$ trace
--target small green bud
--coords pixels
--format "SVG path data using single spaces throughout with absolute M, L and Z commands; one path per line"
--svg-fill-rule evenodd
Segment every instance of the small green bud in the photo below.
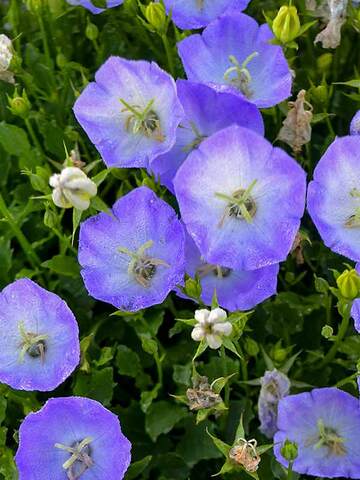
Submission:
M 327 281 L 323 278 L 315 276 L 315 288 L 318 293 L 327 293 L 329 289 L 329 285 Z
M 316 61 L 317 61 L 317 66 L 319 71 L 322 72 L 327 72 L 330 68 L 332 63 L 333 57 L 334 56 L 330 53 L 326 53 L 319 56 Z
M 67 63 L 67 59 L 64 54 L 60 53 L 56 56 L 56 62 L 57 66 L 61 69 L 65 67 Z
M 352 300 L 356 298 L 359 294 L 360 290 L 360 278 L 358 274 L 355 269 L 345 269 L 337 279 L 336 282 L 341 294 L 345 299 Z
M 329 339 L 333 336 L 333 328 L 329 325 L 324 325 L 322 329 L 321 334 L 324 338 Z
M 244 344 L 245 351 L 247 352 L 249 356 L 251 356 L 256 357 L 258 354 L 260 350 L 258 345 L 256 341 L 249 337 L 246 337 Z
M 310 91 L 312 98 L 318 103 L 322 104 L 326 104 L 328 99 L 328 89 L 326 85 L 318 85 L 320 86 L 313 87 Z
M 273 358 L 276 363 L 280 363 L 284 362 L 287 357 L 288 351 L 287 353 L 287 349 L 279 347 L 275 347 L 275 348 L 273 352 Z
M 21 96 L 20 96 L 17 91 L 16 89 L 12 98 L 8 97 L 9 108 L 13 115 L 19 116 L 20 117 L 24 119 L 28 118 L 30 112 L 31 106 L 25 90 L 24 89 Z
M 200 298 L 202 290 L 201 287 L 200 283 L 196 279 L 188 278 L 185 282 L 185 294 L 191 298 L 195 298 L 196 299 Z
M 163 4 L 151 2 L 145 9 L 145 17 L 148 22 L 157 32 L 161 33 L 165 33 L 166 25 L 166 12 Z
M 292 462 L 298 457 L 298 447 L 296 443 L 286 439 L 281 448 L 281 454 L 287 461 Z
M 88 22 L 88 23 L 85 30 L 85 34 L 88 39 L 92 41 L 94 41 L 98 38 L 99 32 L 98 27 L 94 24 L 90 22 Z
M 282 6 L 274 20 L 272 25 L 273 31 L 276 37 L 281 43 L 285 44 L 292 41 L 299 35 L 300 31 L 300 21 L 298 15 L 296 6 Z

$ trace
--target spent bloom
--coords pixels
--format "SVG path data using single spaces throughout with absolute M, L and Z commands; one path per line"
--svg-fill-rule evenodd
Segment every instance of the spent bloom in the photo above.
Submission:
M 80 353 L 77 322 L 67 304 L 56 295 L 42 288 L 29 279 L 24 278 L 16 281 L 6 287 L 0 294 L 0 326 L 2 333 L 0 341 L 0 382 L 7 384 L 16 389 L 29 390 L 49 391 L 54 389 L 63 382 L 73 371 L 79 363 Z
M 218 0 L 214 1 L 208 0 L 164 0 L 164 3 L 168 12 L 171 11 L 172 19 L 177 26 L 182 29 L 194 29 L 203 27 L 209 24 L 209 23 L 225 13 L 232 10 L 241 11 L 247 7 L 249 0 Z
M 230 311 L 243 310 L 249 310 L 276 293 L 277 285 L 277 277 L 280 265 L 276 264 L 255 270 L 249 271 L 228 268 L 208 263 L 204 260 L 195 244 L 188 234 L 186 240 L 185 256 L 186 262 L 185 267 L 186 273 L 192 277 L 198 276 L 202 288 L 201 299 L 206 305 L 211 305 L 214 292 L 216 292 L 218 302 L 220 306 L 225 308 Z
M 199 148 L 191 153 L 178 171 L 174 181 L 175 189 L 184 223 L 204 258 L 211 264 L 239 270 L 254 270 L 277 263 L 285 259 L 291 248 L 298 230 L 305 204 L 305 174 L 301 167 L 281 149 L 275 148 L 264 138 L 252 131 L 238 126 L 232 126 L 216 133 L 202 143 Z
M 341 41 L 341 29 L 346 20 L 346 16 L 348 0 L 327 0 L 327 2 L 323 1 L 323 4 L 327 3 L 327 6 L 324 5 L 325 16 L 328 22 L 326 28 L 319 33 L 315 39 L 315 43 L 320 42 L 324 48 L 337 48 Z
M 12 41 L 4 34 L 0 34 L 0 80 L 10 83 L 14 83 L 14 78 L 13 74 L 9 70 L 11 62 L 13 58 L 13 52 Z
M 242 466 L 247 472 L 253 473 L 257 471 L 261 458 L 257 450 L 257 441 L 254 439 L 248 440 L 241 438 L 236 441 L 236 443 L 231 449 L 229 453 L 229 457 L 232 461 L 238 465 Z
M 350 130 L 350 135 L 360 135 L 360 109 L 354 116 L 352 120 L 351 119 Z
M 223 337 L 231 335 L 232 331 L 232 325 L 227 319 L 227 314 L 222 308 L 215 308 L 210 311 L 206 309 L 195 310 L 195 319 L 197 323 L 191 334 L 193 340 L 198 341 L 205 340 L 209 347 L 213 349 L 217 349 L 220 348 L 223 342 Z
M 269 438 L 273 437 L 277 430 L 277 413 L 279 401 L 289 393 L 290 389 L 290 381 L 286 375 L 275 369 L 271 371 L 266 371 L 264 375 L 261 379 L 261 388 L 258 401 L 258 413 L 261 425 L 260 424 L 260 429 L 263 434 Z
M 79 168 L 75 167 L 67 167 L 62 170 L 60 174 L 54 174 L 50 177 L 49 184 L 53 189 L 52 198 L 55 205 L 62 208 L 69 208 L 73 207 L 82 211 L 89 208 L 91 198 L 97 195 L 97 187 L 95 183 L 87 177 L 86 173 Z
M 35 413 L 30 413 L 21 424 L 19 432 L 19 446 L 15 459 L 19 474 L 19 480 L 53 480 L 57 479 L 84 480 L 92 478 L 115 480 L 123 479 L 131 459 L 131 445 L 128 439 L 122 433 L 118 417 L 96 401 L 87 398 L 77 397 L 60 398 L 50 398 L 41 410 Z
M 74 112 L 77 119 L 99 151 L 104 161 L 108 167 L 148 167 L 149 161 L 171 149 L 175 142 L 176 130 L 183 116 L 183 110 L 177 96 L 175 81 L 154 62 L 125 60 L 119 57 L 111 57 L 100 67 L 95 76 L 96 81 L 89 84 L 78 98 L 74 106 Z
M 153 191 L 146 187 L 139 187 L 118 200 L 114 205 L 111 213 L 101 213 L 88 219 L 80 225 L 79 260 L 82 267 L 82 275 L 87 289 L 94 298 L 107 302 L 122 310 L 135 311 L 162 302 L 171 290 L 183 282 L 184 272 L 184 249 L 185 237 L 183 225 L 178 219 L 174 210 L 165 202 L 157 197 Z
M 354 325 L 356 330 L 360 333 L 360 300 L 359 298 L 354 300 L 351 310 L 351 315 L 354 320 Z
M 355 261 L 360 260 L 360 191 L 359 187 L 360 177 L 360 136 L 346 136 L 334 140 L 316 166 L 313 179 L 308 188 L 307 207 L 311 217 L 317 228 L 326 246 L 334 251 Z
M 296 443 L 298 448 L 298 455 L 293 464 L 293 470 L 297 473 L 321 477 L 333 478 L 340 477 L 355 479 L 360 478 L 360 445 L 359 440 L 360 418 L 360 400 L 347 393 L 336 388 L 315 389 L 310 392 L 287 396 L 279 401 L 278 412 L 278 430 L 274 438 L 274 450 L 276 458 L 282 465 L 287 466 L 288 463 L 281 454 L 281 448 L 286 440 Z
M 259 26 L 255 20 L 244 14 L 234 12 L 230 15 L 225 15 L 214 21 L 201 34 L 194 34 L 181 41 L 178 45 L 179 53 L 189 80 L 208 84 L 217 90 L 232 93 L 246 98 L 259 107 L 271 107 L 286 99 L 290 95 L 292 82 L 291 73 L 285 57 L 280 46 L 270 44 L 273 35 L 268 25 Z
M 108 8 L 112 8 L 118 6 L 122 4 L 124 0 L 67 0 L 70 5 L 76 6 L 80 6 L 84 7 L 94 14 L 98 14 L 104 12 Z
M 256 106 L 245 100 L 228 93 L 217 92 L 209 86 L 184 80 L 177 80 L 178 97 L 184 109 L 185 116 L 178 128 L 176 142 L 173 148 L 165 154 L 158 157 L 151 162 L 150 169 L 155 175 L 159 175 L 161 182 L 173 192 L 173 180 L 178 169 L 190 152 L 196 149 L 205 138 L 226 127 L 235 124 L 251 129 L 262 135 L 264 134 L 264 125 L 261 115 Z

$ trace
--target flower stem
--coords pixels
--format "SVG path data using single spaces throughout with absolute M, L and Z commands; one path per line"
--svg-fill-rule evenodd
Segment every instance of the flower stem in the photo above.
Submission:
M 27 239 L 17 224 L 17 223 L 8 208 L 0 192 L 0 212 L 5 220 L 7 221 L 11 228 L 20 245 L 33 269 L 37 270 L 41 262 L 29 241 Z
M 220 351 L 220 354 L 222 362 L 223 376 L 226 377 L 228 376 L 227 362 L 226 351 L 225 353 L 225 348 L 222 344 Z M 226 382 L 225 389 L 225 397 L 224 401 L 226 406 L 230 405 L 229 404 L 230 396 L 230 386 L 228 382 Z
M 173 60 L 171 48 L 167 37 L 166 34 L 162 34 L 161 37 L 166 54 L 167 58 L 168 66 L 170 72 L 173 77 L 175 76 L 175 71 L 174 62 Z
M 342 319 L 335 342 L 334 343 L 331 348 L 326 355 L 323 360 L 319 365 L 318 369 L 322 368 L 331 362 L 335 357 L 339 347 L 347 331 L 349 324 L 350 319 L 350 315 L 347 311 L 343 316 Z
M 35 146 L 44 157 L 45 155 L 41 145 L 36 135 L 29 119 L 25 118 L 27 119 L 24 119 L 25 124 L 30 137 Z
M 293 473 L 292 467 L 293 463 L 291 462 L 289 462 L 287 474 L 287 480 L 292 480 L 293 478 L 292 472 Z

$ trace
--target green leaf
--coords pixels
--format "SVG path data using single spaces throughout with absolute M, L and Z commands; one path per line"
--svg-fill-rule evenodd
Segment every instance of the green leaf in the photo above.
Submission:
M 335 85 L 343 85 L 352 87 L 356 88 L 360 88 L 360 79 L 355 79 L 345 82 L 334 82 Z
M 235 373 L 225 377 L 220 377 L 213 381 L 211 385 L 212 389 L 215 393 L 219 394 L 231 378 L 235 376 Z
M 188 413 L 186 409 L 179 405 L 165 401 L 159 401 L 151 404 L 146 415 L 145 426 L 146 431 L 154 442 L 161 434 L 165 434 L 171 431 L 178 422 L 186 417 Z
M 71 257 L 63 255 L 55 255 L 55 256 L 41 264 L 42 266 L 51 270 L 56 273 L 67 276 L 75 277 L 79 276 L 80 269 L 79 265 L 77 261 L 74 257 Z
M 229 454 L 230 451 L 232 447 L 221 440 L 215 436 L 210 433 L 208 429 L 206 433 L 210 436 L 214 443 L 217 449 L 222 453 L 225 458 L 228 458 Z
M 189 385 L 191 376 L 191 371 L 192 367 L 190 363 L 189 364 L 183 365 L 174 365 L 173 368 L 173 379 L 175 383 L 183 385 Z
M 142 370 L 140 360 L 138 354 L 126 346 L 121 344 L 117 349 L 116 360 L 115 358 L 115 363 L 118 369 L 120 375 L 124 375 L 136 378 L 141 371 Z
M 153 456 L 149 455 L 138 461 L 131 464 L 128 469 L 124 478 L 124 480 L 132 480 L 137 478 L 147 467 L 151 461 Z
M 237 357 L 241 359 L 241 355 L 238 352 L 234 343 L 228 338 L 224 338 L 223 341 L 223 346 L 228 350 L 235 354 Z
M 196 351 L 192 361 L 194 362 L 207 348 L 208 346 L 206 340 L 202 339 Z
M 140 334 L 140 338 L 142 345 L 143 350 L 147 353 L 153 356 L 157 354 L 158 350 L 158 346 L 157 341 L 151 338 L 145 334 Z
M 93 371 L 89 374 L 79 372 L 76 377 L 76 381 L 74 387 L 74 395 L 89 397 L 98 401 L 106 406 L 110 405 L 113 395 L 113 390 L 115 386 L 113 379 L 113 367 L 108 367 L 101 370 L 97 370 Z
M 0 143 L 4 149 L 8 154 L 13 155 L 21 159 L 21 168 L 28 168 L 30 169 L 36 166 L 38 162 L 37 161 L 28 139 L 26 132 L 22 129 L 14 125 L 7 124 L 4 122 L 0 122 Z

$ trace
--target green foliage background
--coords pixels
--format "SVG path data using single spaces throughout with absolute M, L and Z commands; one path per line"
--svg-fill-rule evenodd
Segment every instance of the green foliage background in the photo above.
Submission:
M 241 322 L 237 350 L 243 359 L 228 351 L 221 360 L 217 352 L 208 351 L 196 360 L 198 371 L 211 379 L 234 374 L 229 383 L 230 404 L 228 412 L 216 419 L 213 415 L 196 426 L 196 415 L 169 395 L 182 395 L 191 384 L 191 362 L 197 347 L 190 337 L 190 328 L 175 322 L 175 318 L 192 318 L 196 304 L 171 295 L 165 303 L 134 315 L 117 312 L 109 305 L 97 302 L 88 296 L 80 276 L 77 260 L 77 235 L 72 245 L 73 224 L 80 218 L 57 208 L 47 199 L 33 198 L 50 194 L 49 176 L 60 169 L 65 157 L 64 144 L 69 152 L 78 143 L 82 160 L 89 164 L 99 186 L 99 196 L 84 217 L 103 209 L 136 186 L 146 184 L 176 207 L 175 200 L 142 170 L 105 170 L 98 154 L 74 119 L 72 107 L 76 98 L 101 64 L 112 54 L 128 58 L 154 60 L 167 70 L 173 68 L 177 77 L 185 77 L 174 47 L 183 34 L 170 25 L 166 37 L 169 46 L 170 64 L 161 37 L 149 30 L 137 0 L 126 0 L 124 5 L 94 16 L 81 7 L 73 8 L 61 0 L 0 1 L 0 29 L 15 41 L 17 94 L 12 85 L 0 82 L 0 288 L 18 278 L 27 276 L 64 298 L 76 315 L 81 331 L 82 360 L 80 368 L 57 390 L 48 394 L 18 392 L 0 384 L 0 479 L 16 479 L 13 456 L 17 448 L 17 430 L 26 413 L 41 408 L 47 398 L 54 396 L 84 395 L 98 400 L 119 415 L 124 432 L 133 444 L 133 465 L 126 478 L 169 480 L 195 479 L 204 480 L 220 470 L 224 460 L 206 430 L 231 444 L 243 412 L 246 438 L 256 438 L 260 444 L 268 443 L 258 431 L 257 408 L 258 387 L 245 382 L 261 377 L 271 363 L 278 368 L 286 366 L 293 355 L 298 353 L 290 371 L 294 393 L 315 386 L 339 385 L 356 396 L 355 373 L 360 354 L 360 335 L 355 335 L 352 325 L 347 328 L 335 354 L 324 358 L 336 341 L 336 336 L 326 340 L 321 334 L 323 325 L 331 325 L 336 335 L 341 318 L 336 308 L 336 290 L 330 291 L 327 285 L 336 286 L 333 269 L 342 272 L 345 260 L 325 248 L 307 215 L 303 219 L 303 228 L 310 241 L 302 244 L 303 264 L 294 253 L 281 266 L 278 295 L 259 306 Z M 285 51 L 295 75 L 293 93 L 305 88 L 314 107 L 313 137 L 311 142 L 297 158 L 311 176 L 317 161 L 336 135 L 347 135 L 350 120 L 360 105 L 360 50 L 353 47 L 359 43 L 360 12 L 353 9 L 345 27 L 341 46 L 332 52 L 312 44 L 321 26 L 319 21 L 297 40 L 299 48 Z M 286 102 L 264 112 L 267 139 L 275 142 L 287 110 Z M 283 1 L 253 0 L 246 12 L 264 23 L 263 11 L 272 19 Z M 259 479 L 286 479 L 286 474 L 274 460 L 270 451 L 263 455 L 259 471 Z M 28 116 L 16 116 L 8 109 L 8 97 L 22 95 L 25 90 L 31 105 Z M 296 1 L 302 24 L 314 20 L 306 11 L 303 1 Z M 225 474 L 228 479 L 249 478 L 244 471 Z M 350 85 L 337 84 L 352 80 Z

